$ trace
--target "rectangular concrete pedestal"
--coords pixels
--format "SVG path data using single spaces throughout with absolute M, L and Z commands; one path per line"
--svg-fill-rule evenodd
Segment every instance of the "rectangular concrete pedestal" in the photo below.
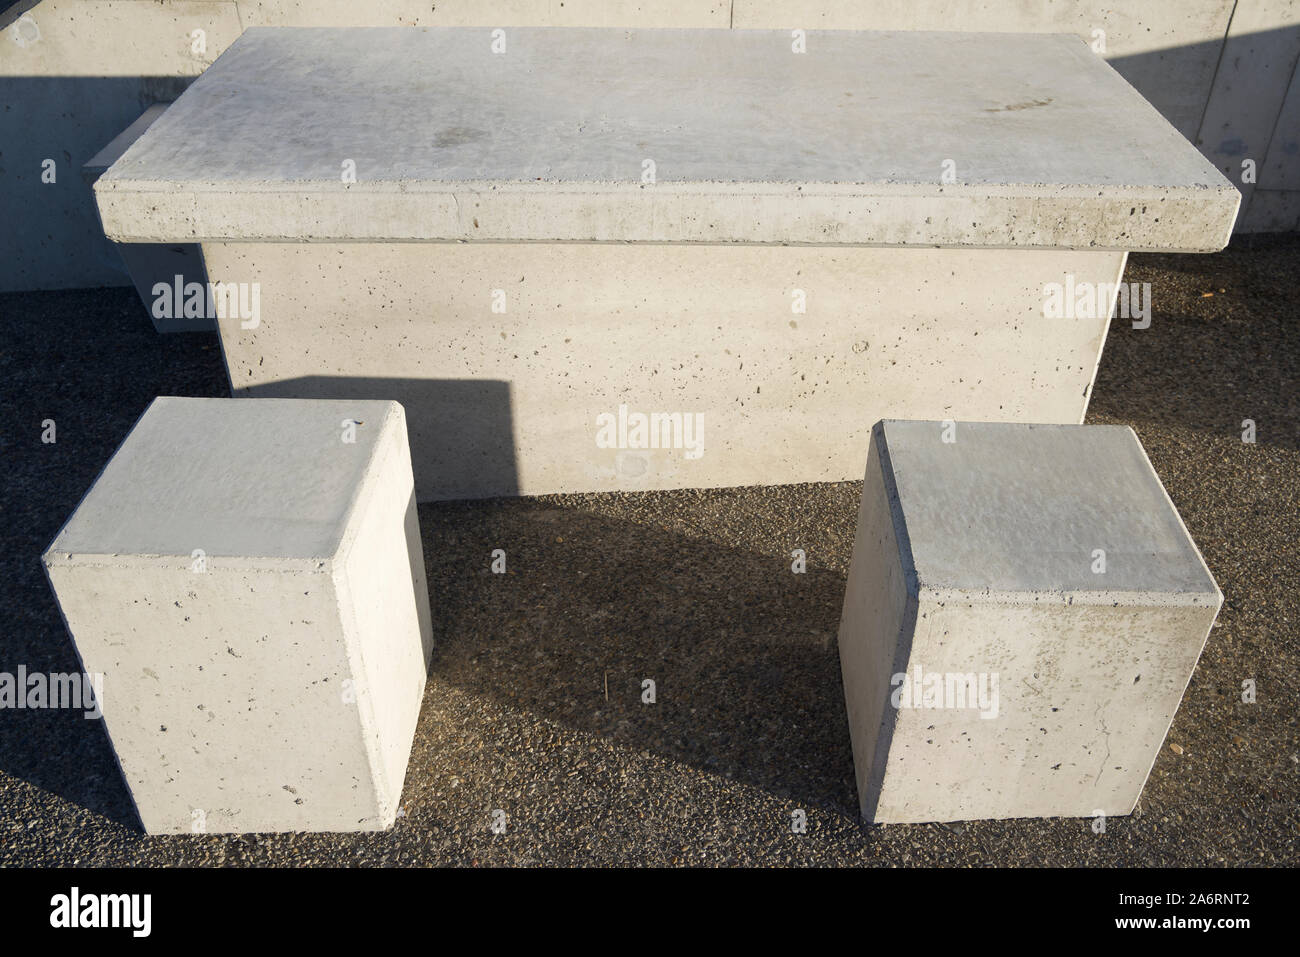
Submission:
M 1125 256 L 1117 252 L 619 244 L 406 244 L 206 244 L 203 251 L 213 279 L 260 283 L 261 321 L 251 330 L 237 314 L 219 320 L 225 358 L 236 396 L 397 398 L 408 410 L 417 492 L 420 499 L 836 481 L 859 478 L 871 423 L 862 414 L 1080 423 L 1084 416 Z M 1043 284 L 1069 282 L 1110 288 L 1091 316 L 1044 317 Z M 634 415 L 675 414 L 676 420 L 637 439 Z M 361 279 L 324 287 L 320 278 L 336 273 Z
M 47 572 L 86 672 L 103 675 L 102 712 L 113 747 L 144 827 L 149 833 L 373 830 L 395 821 L 432 647 L 428 600 L 402 408 L 390 402 L 199 399 L 160 398 L 151 405 L 43 557 Z
M 1134 434 L 1124 427 L 885 421 L 874 428 L 838 642 L 862 815 L 869 821 L 895 823 L 1022 817 L 1125 815 L 1133 810 L 1223 599 Z

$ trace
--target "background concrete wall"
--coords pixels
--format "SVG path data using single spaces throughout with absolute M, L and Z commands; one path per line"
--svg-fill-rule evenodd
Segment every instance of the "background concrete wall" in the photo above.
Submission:
M 1292 231 L 1300 228 L 1300 0 L 687 0 L 297 0 L 25 0 L 0 2 L 0 291 L 128 284 L 118 254 L 102 236 L 91 193 L 80 174 L 81 165 L 153 103 L 172 100 L 248 26 L 478 25 L 486 27 L 535 25 L 821 29 L 911 29 L 1075 33 L 1089 42 L 1245 193 L 1238 231 Z

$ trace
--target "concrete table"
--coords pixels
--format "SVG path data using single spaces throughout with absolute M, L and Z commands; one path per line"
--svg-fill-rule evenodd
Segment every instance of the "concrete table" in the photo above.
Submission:
M 1127 427 L 885 421 L 873 433 L 839 637 L 841 664 L 862 814 L 869 821 L 897 823 L 1019 817 L 1125 815 L 1132 812 L 1222 603 L 1221 594 L 1132 430 Z
M 141 136 L 95 185 L 105 233 L 119 243 L 200 243 L 209 279 L 256 307 L 217 316 L 234 395 L 399 399 L 410 417 L 417 490 L 421 498 L 843 480 L 860 475 L 870 423 L 884 417 L 1082 422 L 1127 250 L 1215 251 L 1227 242 L 1239 199 L 1236 189 L 1080 39 L 1066 35 L 810 32 L 801 40 L 782 30 L 394 29 L 249 29 Z M 1051 283 L 1072 300 L 1061 317 L 1044 314 Z
M 432 649 L 432 631 L 403 410 L 393 402 L 162 398 L 150 405 L 45 554 L 45 567 L 86 673 L 102 675 L 106 699 L 99 702 L 114 750 L 144 826 L 149 833 L 375 830 L 395 821 Z

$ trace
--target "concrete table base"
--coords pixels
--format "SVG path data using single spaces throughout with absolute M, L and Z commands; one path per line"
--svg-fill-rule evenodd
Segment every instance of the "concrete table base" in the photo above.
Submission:
M 202 250 L 213 282 L 258 284 L 261 304 L 256 326 L 232 312 L 218 323 L 235 396 L 393 398 L 408 409 L 417 493 L 422 500 L 516 494 L 732 486 L 855 479 L 860 476 L 871 422 L 886 416 L 1080 423 L 1084 416 L 1126 254 L 1090 251 L 649 244 L 207 243 Z M 1044 284 L 1102 289 L 1088 316 L 1044 317 Z M 667 425 L 636 434 L 637 415 L 676 415 Z
M 402 408 L 394 403 L 160 398 L 149 407 L 43 558 L 85 672 L 103 675 L 101 707 L 109 736 L 144 827 L 150 833 L 375 830 L 395 821 L 432 647 L 432 632 Z

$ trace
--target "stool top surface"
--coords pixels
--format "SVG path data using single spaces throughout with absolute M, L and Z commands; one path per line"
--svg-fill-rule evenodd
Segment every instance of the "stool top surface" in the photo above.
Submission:
M 96 186 L 105 231 L 119 241 L 239 240 L 616 241 L 719 242 L 1213 250 L 1226 244 L 1240 199 L 1235 188 L 1134 89 L 1075 35 L 808 30 L 801 54 L 789 30 L 516 28 L 396 28 L 250 28 L 117 160 Z
M 400 425 L 404 414 L 397 403 L 380 400 L 231 399 L 158 397 L 144 412 L 47 551 L 47 561 L 54 564 L 96 555 L 192 557 L 196 549 L 209 557 L 327 560 L 335 554 L 383 432 Z M 344 420 L 356 421 L 354 442 L 344 441 Z
M 958 422 L 947 432 L 941 422 L 884 420 L 872 434 L 882 450 L 882 466 L 896 487 L 895 527 L 905 526 L 904 564 L 910 564 L 921 588 L 985 592 L 1017 601 L 1032 600 L 1030 594 L 1078 594 L 1081 601 L 1168 604 L 1214 604 L 1221 600 L 1220 592 L 1132 429 L 1122 426 Z

